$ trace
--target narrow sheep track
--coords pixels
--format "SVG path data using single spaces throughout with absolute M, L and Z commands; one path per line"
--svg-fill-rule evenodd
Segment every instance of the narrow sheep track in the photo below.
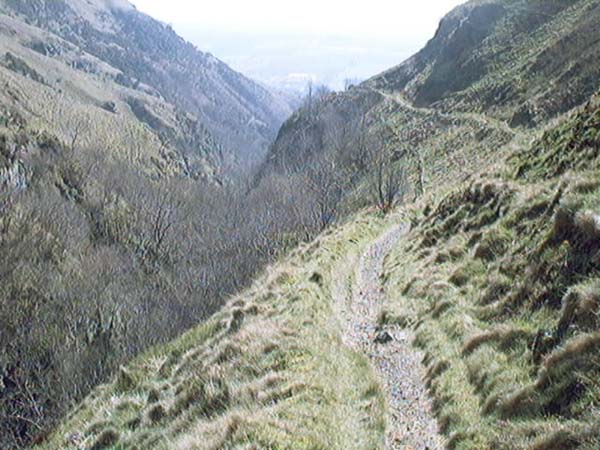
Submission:
M 435 450 L 443 448 L 443 439 L 440 434 L 437 422 L 432 412 L 432 404 L 424 384 L 425 369 L 422 364 L 422 354 L 412 346 L 413 335 L 411 330 L 403 329 L 397 326 L 386 326 L 384 330 L 377 329 L 377 320 L 381 309 L 384 296 L 382 277 L 384 259 L 398 240 L 406 233 L 407 228 L 404 224 L 391 229 L 369 246 L 357 265 L 351 290 L 344 298 L 339 298 L 338 309 L 343 323 L 345 344 L 357 351 L 361 351 L 368 355 L 385 393 L 387 408 L 387 420 L 385 448 L 395 450 Z M 385 344 L 378 344 L 373 341 L 381 331 L 387 332 L 393 339 Z

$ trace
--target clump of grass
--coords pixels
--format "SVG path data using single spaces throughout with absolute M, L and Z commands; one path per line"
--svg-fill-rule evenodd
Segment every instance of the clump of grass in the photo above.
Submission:
M 112 422 L 108 420 L 99 420 L 99 421 L 91 423 L 86 430 L 86 434 L 89 435 L 93 435 L 97 434 L 101 431 L 111 426 L 112 426 Z
M 236 308 L 232 311 L 230 320 L 228 325 L 228 329 L 229 333 L 235 333 L 240 329 L 245 317 L 244 310 Z
M 115 384 L 117 391 L 122 392 L 126 392 L 131 391 L 137 387 L 138 382 L 134 374 L 130 372 L 127 368 L 121 367 L 118 373 Z
M 426 382 L 428 387 L 430 388 L 433 381 L 441 375 L 450 368 L 450 361 L 446 359 L 441 359 L 429 365 L 426 375 Z
M 586 357 L 600 349 L 600 332 L 595 332 L 575 337 L 571 340 L 562 348 L 556 351 L 546 358 L 544 362 L 545 371 L 542 372 L 537 385 L 543 385 L 552 375 L 552 373 L 561 370 L 566 366 L 572 366 L 585 361 Z
M 215 355 L 212 360 L 217 364 L 222 364 L 233 360 L 238 357 L 242 354 L 242 350 L 240 346 L 236 343 L 232 342 L 227 342 Z
M 501 274 L 495 273 L 488 274 L 486 281 L 486 286 L 481 293 L 477 303 L 482 306 L 486 306 L 498 301 L 511 290 L 512 284 L 509 278 Z
M 206 384 L 205 380 L 201 378 L 197 378 L 179 386 L 175 392 L 176 396 L 173 403 L 170 413 L 175 416 L 179 415 L 184 411 L 190 408 L 194 404 L 200 404 L 205 402 L 206 398 Z
M 441 300 L 435 303 L 431 312 L 431 317 L 435 319 L 439 318 L 443 314 L 454 306 L 455 306 L 453 302 L 443 299 L 441 299 Z
M 588 210 L 588 211 L 579 212 L 575 217 L 574 224 L 579 231 L 584 242 L 591 242 L 600 239 L 600 215 Z
M 517 341 L 530 338 L 531 333 L 527 330 L 508 325 L 501 325 L 491 330 L 477 334 L 469 338 L 465 343 L 462 350 L 463 355 L 469 355 L 479 347 L 484 344 L 491 343 L 497 343 L 503 346 L 508 347 L 512 345 Z
M 486 261 L 492 261 L 504 254 L 504 253 L 514 238 L 511 233 L 504 228 L 497 227 L 486 233 L 475 247 L 473 253 L 474 258 Z
M 153 424 L 157 424 L 158 423 L 167 417 L 167 412 L 164 406 L 159 404 L 153 406 L 148 410 L 147 415 L 148 421 Z
M 452 284 L 458 287 L 462 287 L 469 283 L 476 283 L 481 276 L 485 274 L 485 266 L 480 262 L 482 261 L 474 260 L 466 263 L 456 269 L 451 275 L 448 280 Z
M 105 430 L 99 435 L 91 446 L 89 450 L 102 450 L 110 448 L 115 446 L 119 443 L 120 436 L 119 432 L 114 429 L 110 428 Z
M 158 389 L 154 388 L 151 388 L 149 392 L 148 391 L 147 402 L 150 404 L 157 403 L 160 399 L 161 395 Z
M 403 328 L 409 327 L 415 318 L 410 316 L 406 314 L 398 314 L 387 311 L 381 311 L 378 316 L 377 323 L 379 327 L 387 325 L 397 325 Z
M 515 417 L 567 410 L 572 403 L 577 401 L 583 393 L 585 386 L 580 383 L 578 374 L 592 369 L 593 355 L 597 355 L 600 344 L 600 332 L 576 336 L 562 348 L 558 349 L 545 358 L 537 378 L 534 383 L 517 390 L 498 403 L 497 409 L 503 418 Z
M 579 440 L 568 430 L 558 430 L 553 432 L 549 435 L 539 440 L 532 446 L 532 450 L 551 450 L 560 449 L 569 450 L 577 448 L 579 445 Z

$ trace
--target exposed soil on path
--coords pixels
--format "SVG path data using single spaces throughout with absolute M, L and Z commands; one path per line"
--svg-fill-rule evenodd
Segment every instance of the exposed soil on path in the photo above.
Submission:
M 439 432 L 438 425 L 432 411 L 432 405 L 424 383 L 425 370 L 421 362 L 423 355 L 412 346 L 413 335 L 412 331 L 395 326 L 387 326 L 381 330 L 376 327 L 384 295 L 382 284 L 382 274 L 384 259 L 394 245 L 406 231 L 406 226 L 398 226 L 387 232 L 367 248 L 366 252 L 362 255 L 355 271 L 350 293 L 346 297 L 337 295 L 338 307 L 344 327 L 344 340 L 347 345 L 368 355 L 375 371 L 385 392 L 387 407 L 386 449 L 421 450 L 435 450 L 443 448 L 443 439 Z M 377 340 L 389 341 L 385 343 L 376 343 Z

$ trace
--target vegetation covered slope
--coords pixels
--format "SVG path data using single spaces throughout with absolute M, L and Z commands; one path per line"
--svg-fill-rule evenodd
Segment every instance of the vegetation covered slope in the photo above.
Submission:
M 360 179 L 366 177 L 365 147 L 371 148 L 373 153 L 391 152 L 393 160 L 401 160 L 413 177 L 418 169 L 425 181 L 436 185 L 444 172 L 455 173 L 465 167 L 464 176 L 517 134 L 545 124 L 553 118 L 585 102 L 597 89 L 600 69 L 597 63 L 600 47 L 598 41 L 600 18 L 600 2 L 595 0 L 559 1 L 489 1 L 473 0 L 455 9 L 443 19 L 436 34 L 423 50 L 402 64 L 344 92 L 330 95 L 294 114 L 283 126 L 269 154 L 265 169 L 284 172 L 313 171 L 333 159 L 337 172 L 347 171 Z M 342 179 L 351 178 L 344 172 Z
M 352 290 L 353 270 L 366 245 L 394 224 L 411 223 L 412 229 L 392 251 L 385 263 L 383 308 L 379 325 L 397 324 L 415 329 L 415 344 L 425 353 L 426 383 L 434 400 L 434 410 L 449 449 L 562 449 L 596 449 L 600 443 L 599 335 L 600 321 L 598 200 L 600 192 L 597 164 L 600 157 L 599 96 L 594 98 L 528 145 L 512 143 L 505 156 L 465 182 L 433 188 L 419 202 L 406 204 L 406 215 L 392 215 L 383 220 L 372 213 L 361 214 L 344 225 L 331 230 L 269 270 L 250 290 L 235 298 L 207 324 L 125 366 L 111 383 L 95 390 L 39 448 L 281 448 L 366 449 L 383 447 L 385 414 L 381 390 L 368 366 L 366 355 L 353 354 L 340 343 L 341 328 L 331 293 Z M 563 160 L 581 161 L 565 169 Z M 553 158 L 559 149 L 566 159 Z
M 573 116 L 560 117 L 544 137 L 512 120 L 522 100 L 466 108 L 448 103 L 414 104 L 411 92 L 371 82 L 311 103 L 284 125 L 264 167 L 250 190 L 236 191 L 195 183 L 177 163 L 165 160 L 175 138 L 149 132 L 157 146 L 139 146 L 145 164 L 123 164 L 133 145 L 107 149 L 92 139 L 81 139 L 77 120 L 61 130 L 61 119 L 44 126 L 44 101 L 35 100 L 50 79 L 19 45 L 5 57 L 6 77 L 24 87 L 3 90 L 0 235 L 2 277 L 1 298 L 3 359 L 0 365 L 0 437 L 11 445 L 25 445 L 37 435 L 41 447 L 84 446 L 99 448 L 195 447 L 336 448 L 378 448 L 383 434 L 380 395 L 364 358 L 343 349 L 331 310 L 330 279 L 350 279 L 358 248 L 373 235 L 378 219 L 366 217 L 319 240 L 322 250 L 306 249 L 272 270 L 288 273 L 272 285 L 267 277 L 202 327 L 118 371 L 125 360 L 170 339 L 217 309 L 222 299 L 244 287 L 262 265 L 372 200 L 382 174 L 394 176 L 406 201 L 431 195 L 431 206 L 415 205 L 414 231 L 388 260 L 388 310 L 381 319 L 414 326 L 427 358 L 438 417 L 450 448 L 595 448 L 597 416 L 597 319 L 594 281 L 596 266 L 597 97 Z M 594 17 L 596 1 L 548 2 L 543 27 L 530 26 L 532 52 L 542 49 L 557 36 L 578 42 L 592 55 L 598 44 L 588 39 L 585 17 Z M 560 106 L 541 110 L 531 125 L 550 126 L 546 121 L 563 110 L 562 86 L 574 82 L 582 93 L 597 89 L 596 71 L 595 59 L 586 58 L 570 72 L 571 59 L 557 60 L 560 85 L 540 92 L 535 104 Z M 501 43 L 498 59 L 509 50 L 505 29 L 528 17 L 539 2 L 504 2 L 500 19 L 488 21 L 471 48 L 474 58 L 480 41 L 494 35 Z M 97 123 L 118 127 L 141 118 L 151 127 L 163 127 L 148 105 L 154 95 L 124 86 L 128 94 L 122 121 L 109 123 L 114 105 L 101 103 L 107 114 Z M 524 101 L 548 83 L 522 75 L 536 60 L 520 50 L 513 60 L 521 72 L 494 80 L 525 90 Z M 69 81 L 64 99 L 84 99 L 102 91 L 101 79 Z M 47 440 L 45 431 L 94 387 L 118 373 L 111 384 L 100 387 Z M 455 23 L 456 28 L 479 18 L 479 6 L 493 2 L 470 2 L 467 17 Z M 282 350 L 272 358 L 262 337 L 273 338 Z M 264 285 L 284 293 L 260 300 Z M 453 50 L 438 32 L 442 55 Z M 283 382 L 267 382 L 269 371 L 283 376 Z M 474 173 L 483 169 L 489 176 L 483 183 Z M 72 117 L 65 106 L 57 116 Z M 152 108 L 165 106 L 159 98 Z
M 388 310 L 382 320 L 416 328 L 416 344 L 426 351 L 427 379 L 443 431 L 449 435 L 448 448 L 481 449 L 596 449 L 600 444 L 600 289 L 598 284 L 600 240 L 599 214 L 600 98 L 597 94 L 590 102 L 528 147 L 519 149 L 507 161 L 447 195 L 433 205 L 415 207 L 412 233 L 392 254 L 387 267 Z
M 204 118 L 187 110 L 187 106 L 162 89 L 175 89 L 173 70 L 181 77 L 197 69 L 212 81 L 196 78 L 193 93 L 218 92 L 223 115 L 235 117 L 233 97 L 246 105 L 241 107 L 248 128 L 237 128 L 239 135 L 258 142 L 251 118 L 263 114 L 254 110 L 264 91 L 215 60 L 201 71 L 200 62 L 213 60 L 179 39 L 170 29 L 136 12 L 125 1 L 72 1 L 0 2 L 0 242 L 0 447 L 13 449 L 28 445 L 34 437 L 44 433 L 97 385 L 109 379 L 119 365 L 152 346 L 170 341 L 217 310 L 223 300 L 249 283 L 260 268 L 298 240 L 313 235 L 317 227 L 287 206 L 293 200 L 275 198 L 269 188 L 248 193 L 243 187 L 234 186 L 230 162 L 235 159 L 234 148 L 222 141 Z M 277 100 L 265 95 L 266 107 L 270 111 L 277 111 Z M 235 89 L 248 90 L 259 94 L 247 97 Z M 154 65 L 160 62 L 170 67 L 168 72 Z
M 46 102 L 55 102 L 63 95 L 72 98 L 83 92 L 88 113 L 101 114 L 98 108 L 115 104 L 117 114 L 130 110 L 141 121 L 168 140 L 171 146 L 184 152 L 184 157 L 193 152 L 207 152 L 216 159 L 221 149 L 231 165 L 233 159 L 243 165 L 260 160 L 281 123 L 292 110 L 285 101 L 230 68 L 210 54 L 203 53 L 182 39 L 169 27 L 139 12 L 128 2 L 113 2 L 73 0 L 48 1 L 21 1 L 5 0 L 0 3 L 3 37 L 0 41 L 5 48 L 2 55 L 10 53 L 39 74 L 48 72 L 42 80 L 48 89 Z M 81 86 L 83 79 L 91 79 L 97 87 Z M 15 69 L 14 64 L 7 63 L 5 67 Z
M 262 267 L 299 242 L 321 230 L 313 215 L 295 200 L 304 193 L 279 179 L 249 193 L 241 182 L 241 187 L 203 182 L 175 171 L 167 173 L 128 159 L 126 145 L 116 154 L 102 144 L 82 139 L 67 143 L 0 103 L 0 448 L 20 448 L 61 420 L 64 414 L 100 383 L 107 381 L 119 366 L 150 347 L 169 341 L 215 312 L 226 298 L 248 285 Z
M 223 449 L 244 448 L 353 449 L 359 450 L 379 448 L 383 438 L 383 401 L 368 362 L 342 344 L 340 320 L 334 314 L 331 283 L 343 281 L 348 267 L 352 267 L 366 244 L 386 227 L 386 223 L 376 217 L 360 216 L 346 225 L 325 234 L 311 244 L 299 248 L 289 257 L 266 271 L 249 290 L 231 300 L 219 313 L 202 325 L 166 346 L 155 349 L 122 368 L 113 382 L 95 390 L 39 448 L 62 449 L 91 448 Z
M 594 0 L 562 1 L 513 0 L 507 1 L 475 0 L 458 7 L 443 19 L 435 36 L 423 50 L 399 66 L 372 79 L 367 84 L 380 89 L 401 91 L 417 105 L 472 112 L 484 112 L 506 121 L 512 126 L 536 126 L 586 101 L 595 91 L 600 69 L 596 63 L 600 54 L 596 37 L 600 32 L 600 4 Z

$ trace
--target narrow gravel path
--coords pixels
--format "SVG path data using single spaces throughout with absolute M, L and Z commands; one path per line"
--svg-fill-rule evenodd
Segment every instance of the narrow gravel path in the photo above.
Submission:
M 411 345 L 413 338 L 412 332 L 396 326 L 389 326 L 382 330 L 377 330 L 377 321 L 384 295 L 381 279 L 384 259 L 394 245 L 406 231 L 406 226 L 397 226 L 383 235 L 369 247 L 361 257 L 355 273 L 350 295 L 340 299 L 341 303 L 339 310 L 343 320 L 345 344 L 368 355 L 384 389 L 387 402 L 387 418 L 386 449 L 421 450 L 434 450 L 443 448 L 443 439 L 439 433 L 437 422 L 433 415 L 431 402 L 423 382 L 425 371 L 421 363 L 422 355 Z M 388 343 L 374 343 L 378 336 L 392 338 Z

